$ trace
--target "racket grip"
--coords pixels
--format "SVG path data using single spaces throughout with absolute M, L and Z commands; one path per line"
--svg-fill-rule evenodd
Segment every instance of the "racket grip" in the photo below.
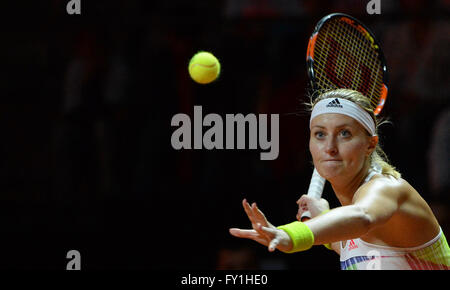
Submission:
M 322 195 L 325 182 L 324 178 L 320 176 L 316 169 L 314 167 L 314 169 L 309 187 L 307 195 L 314 198 L 319 199 L 320 199 Z M 309 211 L 305 211 L 302 215 L 301 218 L 301 222 L 302 220 L 311 218 L 311 215 Z

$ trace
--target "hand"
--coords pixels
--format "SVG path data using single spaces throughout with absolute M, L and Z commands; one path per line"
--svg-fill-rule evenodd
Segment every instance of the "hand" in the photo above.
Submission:
M 264 215 L 258 208 L 254 202 L 251 206 L 245 199 L 242 202 L 245 211 L 248 217 L 252 224 L 252 230 L 245 230 L 236 228 L 232 228 L 229 230 L 232 235 L 236 237 L 242 238 L 246 238 L 251 239 L 265 246 L 268 246 L 268 250 L 272 252 L 277 248 L 282 251 L 290 251 L 292 248 L 292 242 L 289 236 L 285 231 L 278 229 L 274 226 L 268 222 Z
M 302 214 L 306 211 L 309 211 L 311 214 L 311 218 L 313 218 L 319 215 L 324 211 L 329 209 L 329 205 L 327 201 L 328 200 L 322 199 L 324 198 L 318 199 L 314 198 L 307 195 L 303 195 L 297 200 L 298 208 L 298 212 L 296 217 L 300 222 Z

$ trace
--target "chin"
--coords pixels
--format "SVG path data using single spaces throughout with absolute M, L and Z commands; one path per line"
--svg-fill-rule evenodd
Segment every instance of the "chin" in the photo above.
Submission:
M 328 180 L 335 177 L 340 175 L 342 171 L 342 168 L 338 166 L 321 166 L 321 168 L 317 169 L 320 175 L 324 178 Z
M 323 173 L 319 173 L 321 176 L 327 180 L 329 180 L 337 176 L 339 175 L 335 173 L 328 173 L 330 174 L 326 173 L 322 174 Z

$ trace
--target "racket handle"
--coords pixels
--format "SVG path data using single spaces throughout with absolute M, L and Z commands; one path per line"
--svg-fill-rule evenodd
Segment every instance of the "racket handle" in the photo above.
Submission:
M 314 198 L 319 199 L 320 199 L 322 195 L 325 182 L 324 178 L 320 176 L 316 169 L 314 167 L 314 169 L 309 187 L 307 195 Z M 302 215 L 301 218 L 301 222 L 302 220 L 311 218 L 311 215 L 309 211 L 305 211 Z

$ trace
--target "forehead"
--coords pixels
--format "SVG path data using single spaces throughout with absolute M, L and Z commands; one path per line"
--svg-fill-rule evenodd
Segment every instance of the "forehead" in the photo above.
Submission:
M 318 116 L 311 120 L 311 129 L 315 126 L 323 127 L 328 128 L 333 128 L 345 126 L 355 127 L 363 129 L 363 128 L 360 123 L 351 117 L 342 114 L 332 113 L 325 113 L 327 114 L 322 114 Z

